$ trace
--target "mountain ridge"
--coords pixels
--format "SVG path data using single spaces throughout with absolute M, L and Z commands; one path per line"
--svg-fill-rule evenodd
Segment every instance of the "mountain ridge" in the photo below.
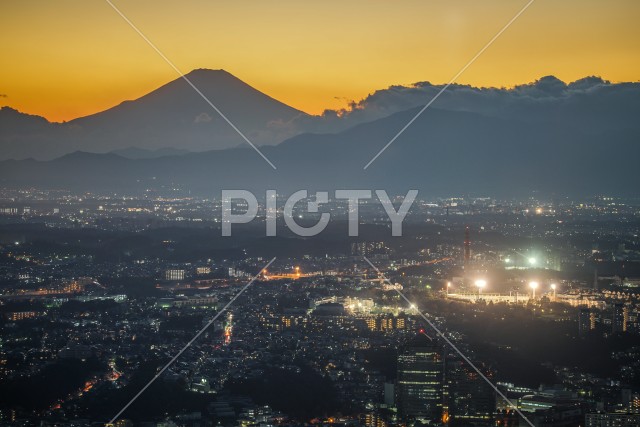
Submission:
M 177 79 L 133 102 L 120 105 L 103 114 L 79 119 L 69 124 L 52 124 L 7 108 L 0 117 L 0 125 L 8 116 L 20 119 L 12 123 L 18 128 L 30 125 L 56 128 L 57 139 L 43 140 L 58 152 L 35 156 L 45 150 L 35 141 L 18 134 L 1 141 L 4 158 L 13 157 L 17 148 L 37 160 L 0 162 L 0 183 L 12 186 L 51 186 L 84 190 L 105 189 L 124 191 L 154 188 L 183 188 L 208 194 L 221 188 L 278 189 L 382 188 L 399 191 L 414 187 L 436 195 L 490 190 L 495 193 L 509 194 L 515 181 L 522 190 L 560 192 L 567 194 L 602 192 L 635 193 L 640 174 L 633 160 L 640 157 L 640 83 L 611 83 L 597 77 L 589 77 L 567 84 L 552 75 L 509 89 L 452 85 L 365 171 L 362 167 L 410 121 L 442 87 L 425 82 L 411 86 L 395 86 L 375 92 L 344 112 L 326 112 L 321 116 L 307 116 L 263 94 L 225 71 L 197 70 L 187 76 L 222 103 L 220 108 L 236 123 L 236 115 L 243 116 L 255 130 L 246 133 L 249 138 L 278 136 L 279 144 L 260 146 L 260 150 L 279 168 L 275 171 L 220 118 L 211 117 L 211 109 L 183 79 Z M 166 135 L 179 142 L 178 153 L 157 151 L 176 147 L 166 143 Z M 119 147 L 97 143 L 118 141 Z
M 32 116 L 9 107 L 0 110 L 0 144 L 3 148 L 2 158 L 24 158 L 33 156 L 43 159 L 52 159 L 66 153 L 79 150 L 99 152 L 106 152 L 133 147 L 148 150 L 153 150 L 169 147 L 194 151 L 228 148 L 246 143 L 213 108 L 182 78 L 177 78 L 136 99 L 125 101 L 106 110 L 61 123 L 51 122 L 39 116 Z M 196 69 L 185 76 L 233 123 L 256 145 L 268 145 L 278 143 L 290 135 L 271 123 L 286 122 L 306 113 L 289 106 L 257 90 L 224 70 Z
M 286 192 L 305 188 L 312 191 L 345 188 L 387 189 L 396 192 L 417 189 L 428 195 L 470 194 L 517 195 L 531 191 L 570 195 L 599 193 L 636 194 L 635 183 L 640 179 L 640 173 L 634 166 L 634 159 L 640 157 L 640 148 L 636 142 L 640 133 L 576 134 L 573 129 L 541 128 L 537 124 L 484 116 L 476 113 L 447 111 L 434 108 L 427 111 L 365 171 L 363 167 L 419 109 L 411 109 L 334 134 L 302 134 L 275 146 L 262 147 L 263 152 L 279 169 L 275 171 L 256 153 L 248 147 L 169 156 L 152 159 L 126 159 L 117 155 L 85 154 L 68 155 L 52 161 L 34 161 L 0 162 L 0 183 L 9 186 L 44 186 L 82 190 L 145 191 L 149 189 L 180 188 L 193 193 L 211 195 L 222 189 L 239 188 L 262 192 L 269 188 Z M 612 152 L 617 153 L 615 173 L 601 162 L 603 158 L 610 158 Z
M 168 147 L 185 151 L 203 151 L 236 147 L 247 143 L 181 78 L 177 78 L 134 100 L 125 101 L 104 111 L 60 123 L 50 122 L 39 116 L 29 115 L 9 107 L 0 108 L 0 159 L 25 158 L 52 159 L 73 151 L 110 152 L 132 148 L 143 150 L 142 157 L 158 157 L 148 153 Z M 635 119 L 640 113 L 640 83 L 612 83 L 596 76 L 590 76 L 567 83 L 550 74 L 534 81 L 509 88 L 480 88 L 455 83 L 442 93 L 434 107 L 455 111 L 469 111 L 491 116 L 538 123 L 542 126 L 564 126 L 569 122 L 578 131 L 582 128 L 595 132 L 628 128 L 633 131 L 639 127 Z M 423 105 L 444 87 L 424 81 L 407 86 L 395 85 L 374 92 L 359 102 L 352 102 L 348 108 L 338 111 L 326 110 L 321 116 L 310 116 L 257 90 L 225 70 L 195 69 L 185 76 L 195 83 L 255 145 L 274 145 L 304 133 L 338 133 L 355 126 Z

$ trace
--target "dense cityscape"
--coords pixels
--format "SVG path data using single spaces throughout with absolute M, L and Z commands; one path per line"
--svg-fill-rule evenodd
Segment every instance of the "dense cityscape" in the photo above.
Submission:
M 640 427 L 640 24 L 640 0 L 564 0 L 236 1 L 8 0 L 0 2 L 0 364 L 0 427 Z
M 2 338 L 0 352 L 1 425 L 118 425 L 255 426 L 317 424 L 380 427 L 422 424 L 461 426 L 637 426 L 640 422 L 640 202 L 603 196 L 580 200 L 503 200 L 465 197 L 418 200 L 406 218 L 404 237 L 393 237 L 380 206 L 362 202 L 360 208 L 360 236 L 346 238 L 346 205 L 332 200 L 327 207 L 338 218 L 318 241 L 286 234 L 261 238 L 265 208 L 262 203 L 255 224 L 236 224 L 234 237 L 220 237 L 220 200 L 174 195 L 124 195 L 37 191 L 4 189 L 0 206 L 0 301 Z M 202 329 L 203 333 L 120 415 L 119 411 Z

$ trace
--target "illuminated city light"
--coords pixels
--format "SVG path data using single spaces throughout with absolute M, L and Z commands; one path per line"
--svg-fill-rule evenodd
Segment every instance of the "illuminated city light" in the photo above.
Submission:
M 481 293 L 483 288 L 486 287 L 487 283 L 487 281 L 483 279 L 479 279 L 475 281 L 475 285 L 478 289 L 478 298 Z
M 535 299 L 535 294 L 536 290 L 538 287 L 539 286 L 538 282 L 534 281 L 531 281 L 529 284 L 529 286 L 532 290 L 532 298 Z
M 483 279 L 479 279 L 475 281 L 475 286 L 481 289 L 487 286 L 487 281 Z

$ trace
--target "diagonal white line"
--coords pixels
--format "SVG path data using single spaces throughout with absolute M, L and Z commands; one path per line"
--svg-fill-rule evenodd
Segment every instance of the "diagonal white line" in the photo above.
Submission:
M 485 382 L 511 406 L 531 427 L 535 427 L 533 423 L 522 413 L 518 407 L 483 374 L 469 358 L 465 356 L 451 340 L 445 336 L 435 324 L 425 316 L 415 303 L 411 302 L 402 292 L 393 286 L 393 285 L 379 269 L 365 256 L 363 257 L 367 262 L 378 274 L 386 282 L 393 287 L 396 291 L 425 321 L 456 353 L 475 370 L 478 375 L 482 377 Z
M 535 0 L 531 0 L 488 42 L 480 51 L 479 50 L 476 54 L 465 66 L 461 68 L 455 76 L 444 86 L 441 89 L 411 120 L 386 144 L 363 168 L 365 170 L 404 132 L 415 120 L 439 98 L 441 94 L 449 88 L 466 69 L 474 63 L 497 39 L 499 37 L 511 26 L 516 19 L 518 19 Z
M 190 79 L 183 74 L 172 61 L 171 61 L 139 30 L 135 24 L 131 21 L 109 0 L 105 0 L 129 25 L 133 29 L 143 38 L 145 42 L 155 50 L 162 59 L 173 68 L 175 72 L 191 86 L 224 120 L 261 156 L 273 169 L 277 169 L 275 165 L 243 134 L 222 112 L 218 107 L 214 104 L 192 83 Z
M 276 257 L 274 257 L 236 294 L 189 342 L 158 372 L 108 423 L 112 425 L 131 404 L 136 401 L 139 396 L 143 394 L 146 389 L 156 380 L 162 375 L 164 371 L 174 363 L 181 355 L 185 351 L 206 331 L 221 314 L 225 312 L 232 303 L 255 281 L 257 277 L 275 261 Z

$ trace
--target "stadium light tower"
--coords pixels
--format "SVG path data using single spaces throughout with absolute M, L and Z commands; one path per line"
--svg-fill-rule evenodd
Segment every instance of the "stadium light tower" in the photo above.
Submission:
M 537 289 L 539 285 L 538 282 L 533 281 L 529 283 L 529 286 L 532 290 L 532 297 L 535 301 L 535 295 L 536 289 Z
M 486 285 L 487 284 L 486 280 L 482 279 L 479 279 L 475 281 L 475 285 L 478 289 L 478 297 L 479 299 L 482 290 Z

